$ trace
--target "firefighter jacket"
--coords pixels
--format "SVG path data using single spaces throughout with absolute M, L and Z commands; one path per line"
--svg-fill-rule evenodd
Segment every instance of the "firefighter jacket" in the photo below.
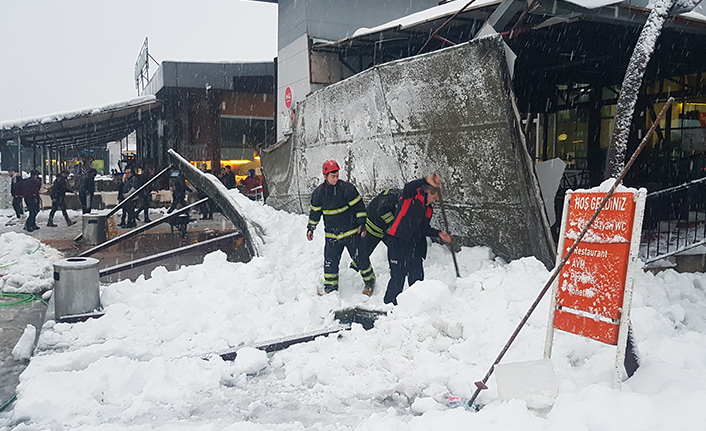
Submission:
M 339 180 L 336 185 L 332 186 L 326 182 L 318 186 L 312 194 L 310 207 L 310 211 L 307 229 L 311 231 L 315 230 L 322 216 L 324 217 L 325 233 L 326 238 L 337 239 L 342 239 L 356 234 L 360 226 L 364 225 L 367 215 L 364 203 L 355 186 L 343 180 Z
M 433 211 L 431 205 L 427 205 L 426 200 L 427 194 L 422 188 L 426 183 L 426 179 L 422 178 L 410 182 L 405 185 L 400 200 L 397 213 L 391 227 L 388 229 L 387 233 L 392 236 L 399 239 L 410 242 L 414 248 L 413 250 L 424 258 L 426 257 L 426 237 L 438 237 L 440 231 L 431 227 L 430 222 Z
M 374 198 L 367 206 L 367 217 L 365 229 L 367 233 L 381 239 L 383 238 L 384 234 L 391 226 L 394 220 L 398 203 L 402 194 L 402 190 L 398 189 L 387 189 Z

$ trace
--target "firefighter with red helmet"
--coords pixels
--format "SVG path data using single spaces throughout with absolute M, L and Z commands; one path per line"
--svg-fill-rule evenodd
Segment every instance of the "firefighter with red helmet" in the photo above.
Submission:
M 355 186 L 348 182 L 339 179 L 339 172 L 340 168 L 336 161 L 329 160 L 323 163 L 324 182 L 316 188 L 312 194 L 309 218 L 307 228 L 307 237 L 309 241 L 313 240 L 313 234 L 323 214 L 325 229 L 324 268 L 324 292 L 329 293 L 338 289 L 338 275 L 340 260 L 344 248 L 348 249 L 349 254 L 358 267 L 365 284 L 363 293 L 369 296 L 373 294 L 375 282 L 375 275 L 367 254 L 362 251 L 361 235 L 365 235 L 364 227 L 367 216 L 365 205 Z

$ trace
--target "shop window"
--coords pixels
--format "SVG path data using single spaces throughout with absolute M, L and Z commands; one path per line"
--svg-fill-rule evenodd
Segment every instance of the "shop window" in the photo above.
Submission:
M 602 87 L 602 100 L 614 100 L 618 98 L 619 92 L 619 86 L 613 85 L 615 86 L 612 86 Z
M 567 163 L 567 169 L 572 170 L 584 170 L 588 168 L 587 160 L 588 112 L 584 109 L 579 108 L 570 110 L 561 110 L 557 112 L 556 135 L 556 151 L 555 156 L 560 158 Z

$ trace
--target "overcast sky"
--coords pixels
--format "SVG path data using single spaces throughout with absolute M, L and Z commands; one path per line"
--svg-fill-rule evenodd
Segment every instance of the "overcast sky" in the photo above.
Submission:
M 0 122 L 108 104 L 137 97 L 134 79 L 134 65 L 145 37 L 149 37 L 149 52 L 156 60 L 205 61 L 271 61 L 277 54 L 277 4 L 232 0 L 0 0 Z M 156 63 L 150 62 L 150 75 L 157 69 Z

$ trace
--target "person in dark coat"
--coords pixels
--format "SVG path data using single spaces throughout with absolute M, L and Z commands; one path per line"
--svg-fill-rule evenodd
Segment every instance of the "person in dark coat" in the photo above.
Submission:
M 136 227 L 135 210 L 135 205 L 136 197 L 134 197 L 123 205 L 123 215 L 120 226 L 126 228 L 132 228 Z M 131 168 L 126 168 L 123 177 L 123 182 L 121 186 L 122 195 L 123 199 L 126 199 L 137 190 L 137 185 L 136 178 L 133 174 Z
M 70 192 L 77 193 L 68 187 L 67 180 L 69 173 L 67 170 L 62 170 L 60 174 L 54 181 L 50 195 L 52 201 L 52 205 L 47 226 L 52 227 L 58 226 L 53 222 L 53 218 L 57 210 L 61 210 L 68 227 L 75 223 L 69 217 L 67 212 L 65 198 L 66 192 Z
M 82 205 L 82 213 L 87 214 L 91 212 L 93 200 L 95 192 L 95 178 L 97 174 L 96 169 L 91 168 L 88 172 L 82 179 L 80 184 L 79 193 L 79 199 Z
M 36 170 L 32 170 L 30 178 L 25 179 L 18 183 L 18 191 L 23 197 L 28 208 L 28 212 L 29 214 L 23 229 L 29 232 L 40 229 L 36 224 L 36 218 L 39 212 L 40 206 L 40 190 L 42 185 L 42 181 L 39 177 L 39 172 Z
M 227 165 L 226 165 L 224 169 L 225 169 L 225 173 L 221 179 L 222 183 L 226 186 L 227 189 L 232 189 L 236 187 L 236 180 L 234 172 L 232 172 L 231 166 Z
M 345 181 L 339 179 L 339 166 L 334 160 L 327 160 L 323 166 L 324 182 L 316 188 L 312 194 L 307 229 L 307 240 L 312 241 L 314 232 L 323 214 L 325 229 L 324 270 L 324 293 L 329 293 L 338 289 L 339 267 L 341 255 L 345 247 L 349 254 L 356 263 L 365 284 L 363 293 L 369 296 L 373 294 L 375 282 L 375 274 L 367 256 L 361 249 L 361 235 L 365 235 L 363 228 L 366 218 L 365 205 L 355 186 Z
M 18 188 L 18 184 L 23 180 L 21 173 L 13 171 L 11 168 L 8 172 L 11 179 L 11 187 L 12 205 L 17 217 L 17 218 L 21 218 L 24 213 L 22 202 L 23 196 L 19 192 Z
M 200 205 L 201 220 L 213 220 L 213 214 L 214 210 L 212 200 L 210 200 Z M 212 173 L 210 169 L 208 169 L 207 164 L 203 163 L 201 168 L 202 172 L 206 174 L 210 174 Z M 200 200 L 205 198 L 208 196 L 200 190 L 197 190 L 198 194 L 198 199 Z
M 166 213 L 170 213 L 177 209 L 178 205 L 181 205 L 181 207 L 185 207 L 187 204 L 185 198 L 187 192 L 194 192 L 186 183 L 186 179 L 180 171 L 177 177 L 174 182 L 174 186 L 172 196 L 172 204 L 170 208 Z
M 151 199 L 151 191 L 153 188 L 152 184 L 145 188 L 140 194 L 138 198 L 139 200 L 140 208 L 136 211 L 135 216 L 138 220 L 140 212 L 144 212 L 144 222 L 151 222 L 149 215 L 149 211 Z M 149 169 L 142 172 L 137 175 L 137 182 L 138 188 L 149 182 L 153 178 L 154 174 L 154 168 Z
M 403 291 L 405 279 L 411 287 L 416 281 L 424 280 L 423 261 L 426 257 L 427 251 L 426 237 L 437 237 L 447 243 L 452 242 L 449 234 L 430 227 L 430 220 L 432 216 L 432 204 L 438 199 L 441 179 L 437 173 L 428 177 L 411 181 L 404 186 L 395 218 L 387 232 L 389 236 L 387 243 L 391 279 L 388 284 L 383 303 L 391 303 L 397 306 L 397 296 Z

